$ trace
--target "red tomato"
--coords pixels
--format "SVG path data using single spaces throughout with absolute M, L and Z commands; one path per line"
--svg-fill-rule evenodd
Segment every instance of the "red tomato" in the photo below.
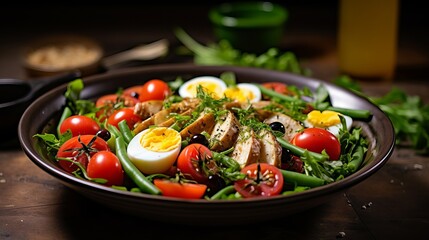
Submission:
M 177 160 L 177 167 L 187 178 L 189 175 L 191 179 L 196 181 L 199 183 L 207 183 L 208 177 L 203 171 L 202 167 L 205 161 L 212 158 L 212 154 L 211 150 L 207 147 L 201 144 L 197 143 L 193 143 L 185 147 L 180 153 Z
M 79 136 L 73 137 L 65 142 L 59 149 L 57 153 L 57 158 L 68 158 L 76 161 L 80 163 L 85 167 L 87 167 L 89 161 L 88 156 L 92 156 L 98 151 L 111 151 L 106 141 L 94 135 L 81 135 Z M 66 171 L 71 173 L 78 169 L 78 166 L 69 161 L 65 160 L 59 160 L 59 165 Z M 94 141 L 90 143 L 94 138 L 96 137 Z M 85 145 L 86 149 L 82 146 Z
M 257 197 L 265 197 L 277 195 L 281 193 L 284 183 L 283 175 L 280 170 L 276 167 L 267 163 L 254 163 L 244 167 L 244 168 L 240 171 L 248 176 L 245 179 L 236 181 L 234 184 L 234 187 L 236 191 L 246 198 Z M 258 164 L 260 168 L 258 170 Z
M 107 117 L 111 115 L 114 110 L 125 107 L 134 107 L 139 101 L 138 99 L 129 95 L 121 94 L 123 95 L 119 96 L 116 94 L 107 94 L 98 98 L 95 105 L 98 108 L 102 108 L 97 112 L 96 116 L 98 117 L 102 117 L 101 120 L 102 121 Z
M 67 131 L 69 128 L 72 133 L 72 136 L 85 135 L 95 135 L 100 129 L 100 127 L 97 122 L 93 119 L 89 117 L 82 115 L 74 115 L 67 118 L 61 123 L 60 128 L 60 132 L 63 133 Z
M 143 88 L 144 85 L 134 85 L 136 86 L 132 86 L 127 88 L 123 91 L 123 96 L 128 96 L 138 99 L 142 88 Z
M 107 121 L 107 123 L 116 127 L 119 128 L 118 126 L 119 122 L 120 122 L 125 119 L 130 129 L 133 129 L 135 124 L 140 121 L 141 121 L 141 119 L 139 115 L 134 114 L 134 109 L 132 108 L 123 108 L 121 109 L 115 110 L 109 117 Z
M 291 142 L 292 144 L 307 150 L 318 153 L 322 153 L 323 150 L 325 150 L 331 160 L 338 160 L 340 156 L 341 152 L 341 146 L 339 141 L 335 135 L 328 131 L 324 129 L 320 128 L 316 128 L 307 128 L 299 132 L 292 138 Z
M 91 157 L 87 166 L 87 173 L 88 177 L 93 178 L 102 178 L 108 181 L 104 184 L 109 186 L 114 185 L 118 186 L 123 184 L 124 176 L 124 172 L 121 165 L 120 161 L 117 156 L 113 153 L 109 151 L 99 151 Z
M 282 82 L 264 82 L 266 83 L 262 83 L 262 86 L 269 89 L 277 92 L 283 94 L 290 94 L 290 93 L 287 87 L 287 84 L 286 84 Z
M 152 100 L 163 100 L 171 94 L 171 91 L 167 83 L 161 80 L 157 79 L 152 79 L 145 83 L 140 90 L 139 95 L 139 100 L 143 102 L 145 101 Z
M 201 199 L 204 195 L 206 191 L 207 187 L 207 186 L 203 184 L 187 183 L 183 183 L 173 182 L 169 180 L 163 179 L 154 179 L 154 185 L 158 187 L 161 191 L 163 196 L 167 196 L 174 197 L 190 199 Z

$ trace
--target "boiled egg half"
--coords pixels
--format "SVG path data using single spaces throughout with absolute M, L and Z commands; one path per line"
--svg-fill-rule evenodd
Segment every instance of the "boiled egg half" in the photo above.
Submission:
M 178 156 L 181 149 L 181 137 L 179 132 L 171 128 L 163 127 L 152 127 L 154 128 L 149 128 L 137 134 L 128 144 L 127 151 L 128 156 L 133 164 L 143 173 L 147 174 L 162 173 L 170 169 Z
M 253 84 L 249 83 L 239 83 L 234 86 L 230 87 L 229 87 L 224 91 L 224 95 L 229 98 L 237 101 L 243 103 L 253 103 L 261 100 L 261 92 L 259 88 Z
M 351 117 L 334 111 L 328 110 L 322 111 L 322 112 L 318 110 L 312 110 L 311 112 L 307 114 L 307 118 L 303 122 L 304 126 L 307 127 L 316 127 L 323 128 L 334 134 L 335 136 L 339 137 L 339 133 L 342 128 L 341 119 L 340 121 L 339 115 L 343 116 L 345 119 L 347 130 L 350 130 L 352 125 L 353 121 Z
M 210 94 L 213 98 L 218 99 L 223 97 L 223 94 L 227 87 L 226 83 L 221 79 L 213 76 L 201 76 L 194 78 L 187 81 L 181 86 L 180 87 L 178 91 L 179 95 L 184 98 L 187 97 L 189 98 L 193 98 L 197 96 L 197 87 L 200 85 L 206 93 Z

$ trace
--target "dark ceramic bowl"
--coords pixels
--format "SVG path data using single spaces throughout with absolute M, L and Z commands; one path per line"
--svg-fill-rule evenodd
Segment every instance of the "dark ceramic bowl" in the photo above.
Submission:
M 244 224 L 273 219 L 308 209 L 323 204 L 333 197 L 337 197 L 347 189 L 367 179 L 384 165 L 392 153 L 394 146 L 394 133 L 392 125 L 387 116 L 376 106 L 367 100 L 348 91 L 328 83 L 324 83 L 328 89 L 334 106 L 369 110 L 374 114 L 369 122 L 355 121 L 356 124 L 363 126 L 364 132 L 370 142 L 370 146 L 365 158 L 364 164 L 358 171 L 342 180 L 293 195 L 272 197 L 261 199 L 244 199 L 231 201 L 219 200 L 214 201 L 202 200 L 186 200 L 117 190 L 88 181 L 77 178 L 65 172 L 47 157 L 46 150 L 42 149 L 33 135 L 53 129 L 57 122 L 65 101 L 63 95 L 66 89 L 66 85 L 62 85 L 43 95 L 27 108 L 22 117 L 19 124 L 19 139 L 23 149 L 31 161 L 47 173 L 53 176 L 67 186 L 79 193 L 109 208 L 146 218 L 166 222 L 202 225 L 229 224 Z M 181 75 L 184 79 L 201 75 L 219 75 L 226 71 L 233 71 L 239 81 L 253 82 L 272 81 L 280 81 L 299 87 L 308 87 L 313 91 L 322 82 L 317 80 L 287 73 L 252 68 L 217 66 L 197 66 L 189 64 L 174 64 L 170 65 L 155 65 L 146 67 L 120 70 L 84 78 L 85 87 L 81 98 L 92 99 L 105 94 L 115 92 L 120 87 L 126 87 L 142 83 L 153 78 L 160 78 L 166 80 L 172 80 Z

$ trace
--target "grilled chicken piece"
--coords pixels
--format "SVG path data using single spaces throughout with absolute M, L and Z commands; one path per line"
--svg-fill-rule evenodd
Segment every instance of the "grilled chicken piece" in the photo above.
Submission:
M 261 148 L 259 140 L 258 140 L 255 132 L 250 127 L 246 126 L 241 126 L 239 135 L 236 142 L 235 141 L 234 150 L 231 154 L 231 156 L 234 160 L 238 162 L 241 168 L 255 162 L 259 159 L 260 155 L 260 148 Z
M 239 127 L 239 123 L 237 119 L 234 114 L 229 110 L 225 115 L 221 116 L 219 120 L 216 123 L 212 132 L 209 140 L 210 144 L 210 148 L 215 151 L 223 151 L 233 146 L 238 136 Z
M 259 136 L 261 148 L 260 159 L 259 157 L 260 162 L 265 162 L 269 164 L 273 165 L 277 167 L 281 167 L 281 162 L 282 148 L 281 146 L 276 139 L 276 138 L 273 133 L 265 129 L 264 129 L 259 132 Z
M 161 110 L 163 107 L 163 101 L 161 100 L 152 100 L 148 101 L 142 102 L 137 103 L 134 107 L 134 112 L 135 114 L 140 116 L 143 120 L 148 118 L 150 117 Z
M 171 109 L 164 109 L 146 119 L 140 123 L 134 128 L 133 132 L 136 134 L 150 127 L 150 126 L 159 124 L 168 120 L 169 120 L 171 111 L 169 110 Z
M 166 126 L 171 126 L 174 122 L 175 119 L 171 117 L 171 113 L 175 113 L 179 114 L 190 115 L 193 110 L 198 104 L 200 101 L 197 99 L 187 98 L 182 101 L 177 103 L 172 104 L 168 109 L 162 109 L 148 118 L 147 118 L 136 126 L 136 128 L 132 131 L 136 134 L 144 130 L 153 125 Z
M 281 113 L 272 113 L 269 117 L 264 120 L 264 123 L 271 124 L 269 123 L 275 122 L 279 122 L 283 124 L 285 128 L 285 133 L 283 137 L 286 141 L 290 141 L 295 134 L 300 131 L 304 128 L 300 123 L 300 122 L 295 120 L 289 116 L 285 114 Z
M 196 120 L 186 127 L 180 131 L 180 132 L 182 139 L 185 139 L 197 133 L 200 133 L 204 131 L 208 133 L 211 133 L 215 124 L 215 117 L 213 113 L 206 113 L 203 111 L 200 116 L 200 117 L 196 119 Z
M 265 108 L 269 106 L 270 106 L 270 109 L 277 108 L 282 109 L 280 108 L 285 108 L 281 105 L 270 101 L 262 100 L 264 101 L 259 101 L 252 104 L 252 106 L 255 110 L 255 116 L 261 121 L 269 117 L 273 114 L 273 112 L 272 110 L 264 109 Z

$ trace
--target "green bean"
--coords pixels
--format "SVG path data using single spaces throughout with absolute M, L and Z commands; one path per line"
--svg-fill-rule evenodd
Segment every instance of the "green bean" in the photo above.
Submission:
M 230 168 L 236 171 L 238 171 L 240 170 L 240 166 L 237 161 L 236 161 L 232 158 L 224 154 L 213 151 L 212 150 L 213 159 L 217 160 L 218 161 L 222 164 L 226 166 L 228 168 Z
M 367 120 L 372 116 L 371 112 L 367 110 L 363 110 L 351 109 L 330 106 L 326 109 L 341 113 L 356 119 L 363 119 Z M 286 95 L 282 94 L 270 89 L 266 88 L 261 85 L 257 84 L 257 86 L 261 91 L 262 94 L 272 97 L 278 98 L 282 100 L 290 102 L 294 101 L 300 103 L 305 103 L 305 101 Z
M 145 177 L 143 173 L 139 171 L 133 163 L 132 163 L 127 154 L 126 149 L 125 142 L 122 136 L 116 137 L 116 154 L 118 157 L 126 174 L 138 187 L 142 192 L 157 195 L 161 195 L 161 191 L 150 181 Z
M 312 152 L 294 145 L 288 142 L 281 137 L 277 137 L 277 141 L 279 142 L 281 146 L 291 151 L 291 153 L 300 157 L 303 156 L 304 152 L 307 151 L 312 157 L 318 161 L 325 161 L 329 159 L 329 156 L 327 155 L 321 154 L 314 152 Z
M 352 173 L 356 171 L 362 163 L 363 162 L 364 154 L 364 149 L 361 145 L 357 146 L 356 150 L 352 155 L 352 160 L 347 164 L 347 168 L 348 168 L 351 173 L 352 171 Z
M 210 200 L 214 200 L 221 199 L 223 195 L 224 196 L 232 193 L 236 190 L 235 189 L 233 185 L 230 185 L 220 190 L 211 197 Z
M 64 109 L 59 121 L 58 125 L 57 126 L 57 131 L 58 137 L 61 136 L 60 128 L 62 123 L 64 120 L 72 115 L 72 112 L 70 108 L 66 106 Z
M 300 186 L 304 186 L 313 187 L 321 186 L 325 184 L 325 182 L 323 179 L 315 177 L 300 173 L 297 172 L 280 169 L 284 178 L 285 183 L 286 182 L 295 183 Z
M 256 84 L 256 85 L 260 90 L 262 94 L 272 97 L 278 98 L 278 99 L 290 102 L 294 101 L 298 101 L 302 103 L 305 103 L 305 101 L 299 99 L 283 94 L 277 92 L 273 90 L 267 88 L 259 84 Z
M 134 134 L 130 129 L 128 125 L 126 120 L 125 119 L 121 121 L 118 124 L 119 129 L 123 136 L 125 141 L 127 144 L 133 139 L 134 135 Z
M 105 124 L 105 126 L 108 128 L 106 129 L 110 131 L 109 132 L 117 138 L 118 137 L 123 137 L 122 134 L 117 127 L 114 126 L 109 124 Z
M 372 115 L 370 111 L 366 110 L 361 110 L 344 108 L 334 107 L 331 106 L 326 109 L 329 110 L 341 113 L 345 115 L 349 116 L 354 119 L 360 119 L 369 120 Z

